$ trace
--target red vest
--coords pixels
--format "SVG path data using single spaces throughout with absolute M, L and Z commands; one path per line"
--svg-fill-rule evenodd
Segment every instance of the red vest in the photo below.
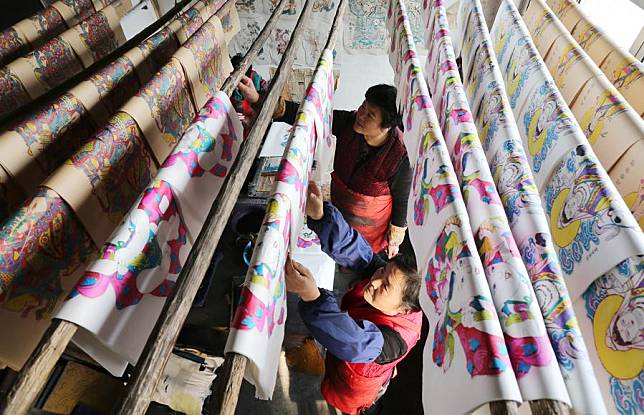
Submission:
M 406 154 L 406 150 L 402 140 L 402 132 L 396 127 L 394 132 L 380 150 L 379 154 L 356 169 L 361 146 L 364 141 L 364 136 L 355 132 L 353 128 L 355 113 L 343 127 L 342 126 L 337 137 L 336 149 L 334 159 L 334 172 L 349 189 L 368 196 L 380 196 L 390 194 L 388 181 L 395 172 L 400 162 Z
M 353 319 L 368 320 L 379 326 L 388 326 L 397 332 L 407 344 L 407 352 L 394 361 L 386 364 L 370 363 L 352 363 L 341 361 L 327 352 L 325 364 L 325 373 L 321 388 L 322 393 L 327 402 L 344 413 L 352 414 L 358 414 L 360 410 L 370 407 L 374 402 L 380 389 L 391 377 L 396 366 L 419 340 L 422 322 L 422 315 L 420 311 L 392 316 L 386 315 L 369 305 L 363 298 L 364 288 L 370 280 L 366 279 L 346 293 L 342 300 L 341 306 L 342 310 L 346 310 Z

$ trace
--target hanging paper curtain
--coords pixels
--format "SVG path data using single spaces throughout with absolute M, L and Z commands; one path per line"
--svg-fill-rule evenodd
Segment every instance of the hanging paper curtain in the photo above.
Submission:
M 561 93 L 603 166 L 612 178 L 631 211 L 640 222 L 644 223 L 644 217 L 638 209 L 639 199 L 628 195 L 639 193 L 640 180 L 644 178 L 644 164 L 638 163 L 631 165 L 627 176 L 613 173 L 613 167 L 623 157 L 626 152 L 644 139 L 644 122 L 633 108 L 613 86 L 599 68 L 583 50 L 545 3 L 541 0 L 533 0 L 526 11 L 525 21 L 534 38 L 540 40 L 535 42 Z M 544 43 L 542 32 L 558 33 L 552 44 Z
M 396 75 L 397 97 L 403 117 L 405 142 L 414 174 L 409 199 L 408 221 L 410 238 L 415 251 L 419 272 L 426 278 L 420 293 L 420 303 L 429 323 L 429 333 L 423 353 L 423 407 L 427 413 L 467 413 L 488 402 L 497 400 L 522 401 L 492 297 L 475 244 L 461 192 L 441 134 L 416 52 L 404 4 L 395 0 L 390 7 L 388 25 L 391 35 L 390 61 Z M 457 399 L 446 399 L 456 388 L 469 391 Z
M 296 248 L 298 235 L 303 226 L 308 184 L 316 146 L 318 151 L 331 151 L 331 133 L 333 90 L 333 51 L 326 48 L 320 58 L 312 81 L 299 111 L 277 173 L 263 222 L 261 227 L 242 290 L 240 304 L 235 313 L 225 351 L 238 353 L 248 357 L 245 378 L 255 386 L 255 396 L 261 399 L 271 399 L 275 385 L 286 316 L 286 294 L 283 274 L 287 250 Z
M 461 2 L 458 16 L 460 36 L 462 40 L 462 66 L 470 69 L 464 80 L 464 89 L 472 106 L 473 118 L 477 128 L 515 240 L 533 286 L 555 354 L 575 412 L 587 414 L 607 414 L 593 370 L 588 352 L 580 331 L 570 297 L 553 244 L 548 224 L 532 174 L 525 155 L 518 130 L 506 95 L 502 76 L 498 66 L 480 2 L 474 0 Z
M 570 402 L 545 326 L 528 273 L 513 236 L 473 121 L 457 68 L 444 7 L 441 2 L 433 2 L 426 11 L 430 18 L 430 9 L 434 9 L 434 21 L 428 21 L 429 29 L 427 43 L 434 43 L 428 61 L 434 61 L 435 84 L 430 86 L 439 119 L 444 131 L 446 143 L 460 183 L 471 226 L 496 308 L 522 396 L 524 400 L 552 399 L 568 403 Z
M 34 49 L 95 13 L 114 2 L 115 0 L 61 0 L 57 1 L 29 18 L 24 19 L 0 33 L 0 66 L 7 64 L 16 58 Z M 134 4 L 129 0 L 116 0 L 125 5 L 116 8 L 120 19 Z
M 160 313 L 166 298 L 171 292 L 185 261 L 229 170 L 236 158 L 242 137 L 242 126 L 227 96 L 219 91 L 201 110 L 177 146 L 139 197 L 121 223 L 101 249 L 98 259 L 89 266 L 70 293 L 56 317 L 73 322 L 82 328 L 74 338 L 74 342 L 115 376 L 122 376 L 128 363 L 136 363 Z
M 191 36 L 201 25 L 188 24 L 183 27 L 170 24 L 122 56 L 98 71 L 49 104 L 10 126 L 0 137 L 0 166 L 9 173 L 0 176 L 0 185 L 7 188 L 7 192 L 0 192 L 0 203 L 5 209 L 0 215 L 0 222 L 21 204 L 26 196 L 21 193 L 29 194 L 82 145 L 91 138 L 97 127 L 102 125 L 131 97 L 166 63 L 179 46 L 176 31 L 180 29 L 183 36 Z M 181 21 L 190 23 L 194 20 L 202 22 L 200 14 L 193 11 L 212 16 L 221 2 L 202 0 L 180 16 L 194 16 Z M 208 53 L 215 48 L 207 48 Z M 199 59 L 202 64 L 207 61 Z
M 626 50 L 617 46 L 583 11 L 577 3 L 569 0 L 549 0 L 548 3 L 555 13 L 575 39 L 601 69 L 609 80 L 638 113 L 640 116 L 644 116 L 644 96 L 641 92 L 644 87 L 644 64 L 638 60 Z
M 637 292 L 642 283 L 642 259 L 636 255 L 643 253 L 644 238 L 638 225 L 588 144 L 582 142 L 567 149 L 553 165 L 553 171 L 540 188 L 555 247 L 565 274 L 583 335 L 587 339 L 594 339 L 586 344 L 609 412 L 642 411 L 641 400 L 637 392 L 641 381 L 642 360 L 634 357 L 640 352 L 641 330 L 632 331 L 627 323 L 638 313 Z M 511 55 L 521 57 L 515 50 L 521 48 L 520 39 L 529 39 L 529 35 L 514 5 L 509 1 L 503 1 L 492 32 L 497 52 L 501 50 L 506 56 L 498 55 L 501 63 Z M 514 113 L 524 123 L 519 129 L 525 147 L 532 132 L 527 128 L 534 118 L 540 132 L 548 132 L 548 141 L 558 143 L 560 129 L 552 127 L 562 119 L 557 113 L 564 114 L 568 111 L 564 103 L 554 113 L 546 102 L 536 114 L 527 113 L 523 117 L 514 108 Z M 579 141 L 586 141 L 573 117 L 566 116 L 567 128 L 580 137 Z M 535 89 L 538 93 L 544 85 L 536 85 Z M 528 48 L 535 49 L 531 43 L 524 43 Z M 533 95 L 529 99 L 533 102 L 537 100 Z M 613 284 L 613 288 L 607 290 L 608 284 Z M 539 64 L 544 65 L 537 54 Z
M 114 50 L 125 42 L 125 37 L 120 25 L 120 19 L 114 6 L 109 6 L 98 12 L 93 14 L 78 24 L 29 53 L 0 68 L 0 118 L 3 118 L 19 108 L 69 79 Z

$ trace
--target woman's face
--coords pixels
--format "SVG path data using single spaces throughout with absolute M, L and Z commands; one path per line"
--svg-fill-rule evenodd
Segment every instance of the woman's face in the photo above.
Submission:
M 355 132 L 366 136 L 373 137 L 379 136 L 387 132 L 390 129 L 381 127 L 382 121 L 382 114 L 381 109 L 377 106 L 368 102 L 365 100 L 358 109 L 353 128 Z
M 402 301 L 405 288 L 405 278 L 403 273 L 393 263 L 389 263 L 374 273 L 364 291 L 363 298 L 368 303 L 385 314 L 394 315 L 403 312 Z

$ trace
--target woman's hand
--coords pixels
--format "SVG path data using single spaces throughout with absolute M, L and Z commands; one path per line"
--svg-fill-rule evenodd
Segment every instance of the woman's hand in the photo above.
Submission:
M 322 218 L 324 214 L 323 205 L 323 197 L 321 189 L 319 188 L 317 184 L 313 182 L 309 182 L 307 198 L 306 211 L 307 216 L 308 216 L 315 220 L 318 220 Z
M 405 237 L 406 227 L 399 227 L 391 224 L 389 225 L 388 240 L 388 246 L 386 250 L 389 259 L 397 255 L 399 251 L 399 247 L 402 243 Z
M 255 87 L 251 79 L 247 76 L 243 75 L 238 86 L 238 88 L 243 97 L 251 104 L 255 104 L 260 101 L 260 96 Z
M 320 292 L 317 286 L 317 284 L 310 271 L 300 263 L 293 261 L 289 255 L 287 258 L 285 266 L 285 278 L 287 291 L 298 294 L 304 302 L 314 301 L 320 296 Z

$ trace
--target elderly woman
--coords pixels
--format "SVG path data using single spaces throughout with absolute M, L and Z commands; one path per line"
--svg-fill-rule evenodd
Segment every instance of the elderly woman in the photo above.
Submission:
M 401 121 L 396 106 L 396 90 L 393 86 L 381 84 L 370 87 L 365 94 L 365 99 L 356 111 L 334 110 L 332 130 L 337 139 L 331 194 L 333 204 L 339 209 L 349 224 L 365 238 L 375 253 L 384 251 L 390 259 L 398 253 L 406 231 L 406 217 L 408 198 L 411 180 L 411 169 L 399 126 Z M 250 80 L 243 79 L 238 88 L 249 102 L 256 103 L 260 100 L 259 94 L 250 85 Z M 280 121 L 293 123 L 297 112 L 298 103 L 286 102 L 286 111 Z

